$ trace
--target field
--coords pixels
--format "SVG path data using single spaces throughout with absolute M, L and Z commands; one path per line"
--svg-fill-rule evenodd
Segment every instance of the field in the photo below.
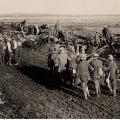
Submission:
M 102 118 L 120 118 L 120 82 L 118 81 L 117 97 L 115 98 L 109 94 L 109 92 L 105 87 L 103 83 L 101 87 L 102 93 L 98 99 L 95 94 L 95 90 L 94 86 L 92 82 L 89 83 L 90 95 L 91 95 L 88 100 L 84 100 L 83 93 L 81 89 L 75 88 L 71 89 L 64 86 L 60 83 L 53 79 L 47 67 L 47 59 L 48 49 L 50 46 L 50 44 L 44 44 L 46 45 L 38 46 L 36 50 L 32 50 L 28 48 L 22 48 L 21 64 L 18 66 L 1 66 L 0 69 L 0 86 L 1 90 L 3 93 L 2 98 L 5 102 L 5 104 L 1 105 L 0 106 L 0 118 L 65 118 L 63 119 L 72 118 L 76 119 L 79 118 L 97 118 L 95 119 Z M 89 32 L 94 31 L 91 26 L 91 28 L 87 30 Z M 106 50 L 106 54 L 108 54 L 110 50 Z M 116 59 L 116 60 L 119 66 L 119 59 Z M 87 23 L 86 26 L 88 28 Z M 73 27 L 76 27 L 76 23 L 75 26 Z M 116 31 L 118 30 L 113 30 Z

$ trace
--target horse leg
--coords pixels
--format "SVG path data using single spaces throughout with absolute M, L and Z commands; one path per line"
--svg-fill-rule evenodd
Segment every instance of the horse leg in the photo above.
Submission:
M 16 61 L 16 65 L 18 65 L 20 61 L 20 48 L 17 48 L 15 54 Z
M 2 67 L 2 57 L 0 60 L 0 64 Z
M 2 56 L 3 67 L 5 64 L 4 56 Z
M 2 67 L 2 54 L 0 52 L 0 64 Z
M 5 53 L 4 51 L 3 59 L 3 63 L 5 66 Z
M 19 49 L 19 53 L 18 56 L 19 54 L 18 60 L 19 64 L 21 60 L 21 46 Z
M 13 50 L 14 62 L 16 65 L 16 49 L 13 49 Z
M 20 62 L 20 57 L 21 55 L 20 54 L 21 50 L 20 52 L 21 48 L 18 48 L 17 55 L 17 61 L 18 65 Z
M 1 64 L 3 67 L 3 54 L 1 57 Z
M 9 53 L 9 56 L 8 61 L 9 65 L 12 65 L 11 61 L 12 57 L 11 59 L 11 53 Z

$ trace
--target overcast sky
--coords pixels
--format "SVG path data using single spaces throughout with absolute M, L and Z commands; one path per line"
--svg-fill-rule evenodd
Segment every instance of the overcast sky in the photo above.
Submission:
M 99 15 L 114 14 L 112 15 L 120 14 L 120 0 L 0 0 L 0 14 L 4 14 L 19 13 L 24 13 L 41 14 L 60 14 L 67 15 L 65 14 L 80 15 L 91 15 L 96 14 L 94 15 Z

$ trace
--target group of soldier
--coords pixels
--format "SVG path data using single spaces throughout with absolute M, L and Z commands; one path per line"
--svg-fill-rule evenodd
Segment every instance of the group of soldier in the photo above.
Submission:
M 94 46 L 96 46 L 100 47 L 104 45 L 109 43 L 110 45 L 111 43 L 114 38 L 113 39 L 113 34 L 111 33 L 111 29 L 109 24 L 108 26 L 104 26 L 102 30 L 102 34 L 101 36 L 99 32 L 96 32 L 93 38 Z
M 99 53 L 94 53 L 90 62 L 89 63 L 87 59 L 88 55 L 87 56 L 86 51 L 87 45 L 81 45 L 78 49 L 77 42 L 76 44 L 72 46 L 68 44 L 67 43 L 67 47 L 62 46 L 58 43 L 59 39 L 57 39 L 55 44 L 53 46 L 48 58 L 48 68 L 49 66 L 51 72 L 55 77 L 56 78 L 65 82 L 63 75 L 62 76 L 63 71 L 67 70 L 69 71 L 69 75 L 72 80 L 70 80 L 71 85 L 73 86 L 77 86 L 81 84 L 84 94 L 85 99 L 88 99 L 89 96 L 88 81 L 93 80 L 95 85 L 96 93 L 97 97 L 98 95 L 98 98 L 101 92 L 100 86 L 100 82 L 101 76 L 104 76 L 106 84 L 113 96 L 116 96 L 116 89 L 117 75 L 119 72 L 117 65 L 114 59 L 113 55 L 109 55 L 108 58 L 108 64 L 105 68 L 102 61 L 99 58 Z M 3 65 L 7 64 L 12 65 L 12 63 L 16 65 L 18 65 L 20 61 L 22 43 L 21 36 L 21 34 L 19 33 L 8 30 L 6 33 L 5 31 L 0 34 L 0 59 L 1 65 Z M 103 40 L 103 44 L 110 43 L 111 37 L 109 26 L 108 27 L 104 27 L 103 32 L 102 30 L 103 34 L 104 40 L 99 38 L 99 35 L 97 31 L 94 37 L 94 44 L 98 46 L 100 45 L 101 41 Z M 56 38 L 55 36 L 58 36 L 59 30 L 58 31 L 59 24 L 57 23 L 55 27 L 54 39 Z M 14 62 L 12 62 L 12 57 L 13 59 Z M 61 39 L 64 37 L 60 37 Z M 104 43 L 105 40 L 106 43 Z
M 58 77 L 56 77 L 56 78 L 64 81 L 62 76 L 62 72 L 66 70 L 69 70 L 70 72 L 69 76 L 72 78 L 71 83 L 72 86 L 77 86 L 80 84 L 81 84 L 85 99 L 88 99 L 89 95 L 90 97 L 88 86 L 88 82 L 92 80 L 93 81 L 95 86 L 97 98 L 101 93 L 100 85 L 101 83 L 101 78 L 102 78 L 105 84 L 108 88 L 110 92 L 113 96 L 116 96 L 117 82 L 119 71 L 116 63 L 112 54 L 108 55 L 108 59 L 106 60 L 107 66 L 103 65 L 103 61 L 99 59 L 99 53 L 94 53 L 92 57 L 91 56 L 92 60 L 91 61 L 87 60 L 86 48 L 85 44 L 84 46 L 82 45 L 80 49 L 75 48 L 72 46 L 67 46 L 67 48 L 59 45 L 61 44 L 56 43 L 52 48 L 52 52 L 50 52 L 48 59 L 48 68 L 49 66 L 51 73 Z M 108 43 L 109 45 L 110 38 L 107 38 L 110 36 L 105 34 L 104 38 L 105 36 L 106 42 L 108 39 Z M 107 28 L 103 28 L 106 29 L 102 31 L 105 33 L 106 31 L 108 34 Z
M 19 65 L 21 52 L 22 42 L 20 38 L 20 34 L 16 33 L 13 33 L 9 31 L 7 31 L 0 34 L 0 61 L 1 65 L 3 65 L 7 64 L 12 65 L 13 62 L 16 66 L 18 63 Z

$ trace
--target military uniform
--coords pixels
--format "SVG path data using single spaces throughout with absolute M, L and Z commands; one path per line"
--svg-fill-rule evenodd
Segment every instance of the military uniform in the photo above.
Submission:
M 111 42 L 110 41 L 111 32 L 109 26 L 108 27 L 104 27 L 102 31 L 103 35 L 105 38 L 107 43 Z
M 100 38 L 98 33 L 96 31 L 95 37 L 94 35 L 95 43 L 94 41 L 94 46 L 99 46 L 100 42 Z
M 115 97 L 116 95 L 116 79 L 117 73 L 116 75 L 117 71 L 117 65 L 115 61 L 110 61 L 108 66 L 108 70 L 110 74 L 110 84 L 109 88 L 112 93 L 112 90 Z
M 18 39 L 20 38 L 15 38 L 17 39 L 13 39 L 13 45 L 14 43 L 13 49 L 14 59 L 16 64 L 19 64 L 20 60 L 21 52 L 21 48 L 22 44 L 20 40 Z
M 103 65 L 102 67 L 102 61 L 97 59 L 95 59 L 89 64 L 95 69 L 92 71 L 92 75 L 95 85 L 97 96 L 99 96 L 100 91 L 101 93 L 100 86 L 100 78 L 99 69 L 102 69 Z
M 5 39 L 7 48 L 6 50 L 6 54 L 9 64 L 10 66 L 11 64 L 12 55 L 12 51 L 11 47 L 12 49 L 11 44 L 11 38 L 8 37 Z
M 54 72 L 55 71 L 55 67 L 59 66 L 58 63 L 58 51 L 55 49 L 53 49 L 51 54 L 49 54 L 48 59 L 48 67 L 50 67 L 51 72 Z
M 81 57 L 82 55 L 80 57 L 80 59 L 84 59 L 84 61 L 80 61 L 80 62 L 77 69 L 77 77 L 81 80 L 82 88 L 84 92 L 84 93 L 85 98 L 86 100 L 89 95 L 88 85 L 87 84 L 90 79 L 89 68 L 91 69 L 91 67 L 85 59 L 87 58 L 84 58 Z M 82 56 L 84 57 L 86 55 Z
M 0 59 L 1 65 L 4 65 L 5 63 L 5 55 L 6 45 L 4 41 L 0 41 Z
M 70 58 L 66 52 L 62 52 L 58 55 L 59 65 L 59 69 L 60 67 L 59 72 L 61 72 L 66 69 L 66 66 L 64 65 L 66 65 L 68 60 L 70 60 Z

